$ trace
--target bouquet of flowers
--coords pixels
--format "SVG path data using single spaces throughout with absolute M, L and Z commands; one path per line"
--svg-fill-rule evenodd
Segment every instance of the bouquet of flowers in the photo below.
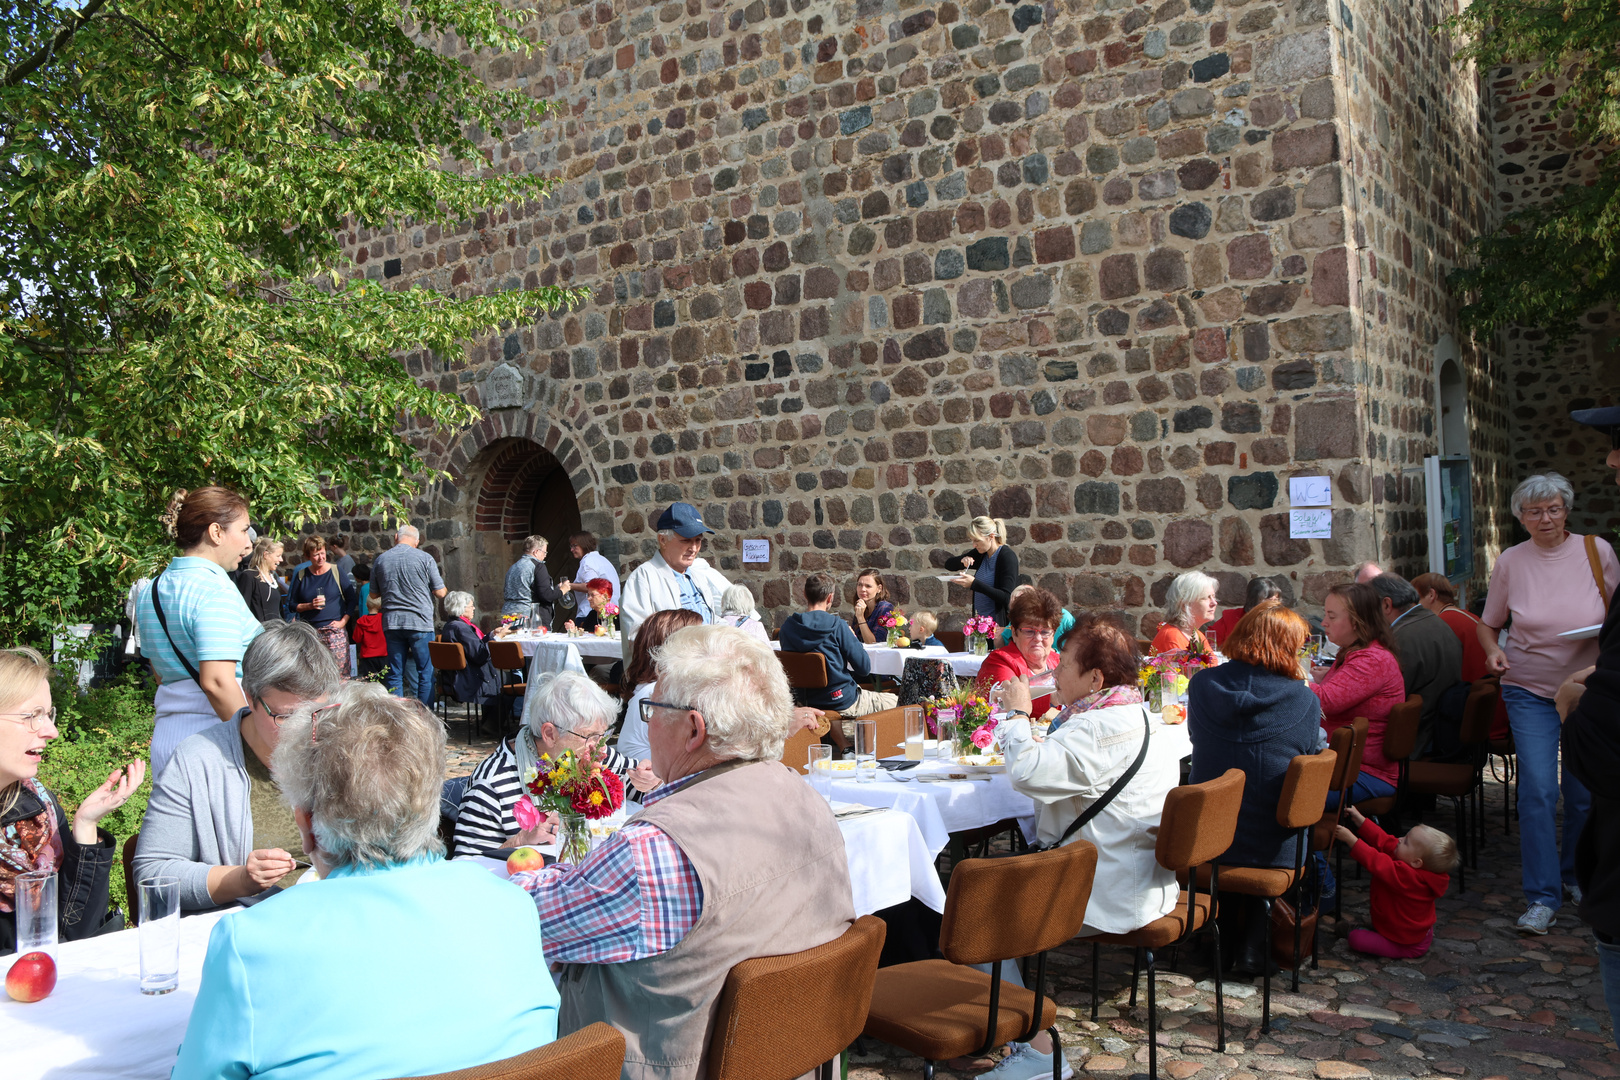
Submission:
M 622 807 L 625 794 L 622 779 L 602 767 L 606 754 L 588 749 L 581 753 L 566 749 L 553 765 L 549 755 L 541 755 L 541 764 L 550 764 L 549 771 L 530 769 L 524 779 L 528 796 L 520 796 L 514 807 L 514 814 L 521 828 L 532 828 L 540 819 L 535 810 L 558 813 L 562 827 L 559 836 L 559 861 L 576 863 L 590 851 L 589 820 L 607 817 Z
M 525 621 L 525 616 L 518 614 L 508 614 L 501 616 L 499 629 L 506 632 L 522 629 Z
M 900 647 L 907 643 L 904 637 L 903 628 L 909 624 L 902 611 L 892 608 L 879 618 L 879 624 L 888 629 L 887 644 L 891 646 Z
M 980 655 L 986 654 L 989 650 L 989 640 L 996 628 L 994 620 L 990 616 L 977 615 L 968 619 L 963 626 L 963 631 L 968 639 L 970 651 Z
M 610 636 L 617 633 L 617 618 L 620 613 L 620 606 L 610 600 L 602 606 L 603 619 L 601 625 L 605 626 L 605 634 Z
M 1138 681 L 1148 702 L 1159 701 L 1161 710 L 1170 715 L 1169 706 L 1177 706 L 1177 715 L 1184 715 L 1179 712 L 1179 704 L 1185 695 L 1191 674 L 1215 663 L 1215 657 L 1207 651 L 1170 650 L 1148 658 L 1139 673 Z
M 996 721 L 992 716 L 990 703 L 983 693 L 970 684 L 947 696 L 932 698 L 924 704 L 925 722 L 937 736 L 939 721 L 955 721 L 957 725 L 954 745 L 958 754 L 971 754 L 984 751 L 993 744 Z

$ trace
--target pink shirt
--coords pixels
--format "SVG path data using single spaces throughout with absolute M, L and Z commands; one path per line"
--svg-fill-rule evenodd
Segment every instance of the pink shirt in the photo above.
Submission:
M 1569 533 L 1559 547 L 1546 550 L 1527 540 L 1501 553 L 1493 567 L 1482 621 L 1499 628 L 1512 616 L 1505 652 L 1509 667 L 1502 684 L 1517 686 L 1545 698 L 1553 698 L 1562 682 L 1571 674 L 1596 662 L 1598 648 L 1596 639 L 1573 640 L 1557 637 L 1559 633 L 1604 622 L 1606 607 L 1592 574 L 1583 535 Z M 1611 595 L 1620 579 L 1620 564 L 1609 544 L 1599 537 L 1597 547 L 1606 585 Z
M 1381 644 L 1374 642 L 1355 651 L 1331 669 L 1321 682 L 1310 685 L 1318 697 L 1323 713 L 1322 728 L 1329 733 L 1361 716 L 1368 720 L 1367 739 L 1360 770 L 1378 777 L 1393 785 L 1398 783 L 1398 766 L 1385 755 L 1383 744 L 1389 715 L 1392 709 L 1406 700 L 1404 680 L 1397 658 Z

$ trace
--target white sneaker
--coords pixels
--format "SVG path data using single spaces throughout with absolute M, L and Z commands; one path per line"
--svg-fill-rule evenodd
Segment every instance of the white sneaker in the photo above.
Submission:
M 1554 910 L 1544 904 L 1538 902 L 1531 905 L 1517 921 L 1517 928 L 1520 932 L 1541 935 L 1546 935 L 1554 922 L 1555 916 Z
M 1582 902 L 1583 894 L 1581 887 L 1577 884 L 1566 885 L 1566 891 L 1569 899 L 1577 906 Z
M 1050 1080 L 1053 1070 L 1053 1060 L 1051 1055 L 1040 1053 L 1027 1043 L 1009 1042 L 1007 1055 L 992 1069 L 980 1075 L 985 1080 Z M 1062 1061 L 1061 1080 L 1073 1080 L 1074 1073 L 1065 1056 Z

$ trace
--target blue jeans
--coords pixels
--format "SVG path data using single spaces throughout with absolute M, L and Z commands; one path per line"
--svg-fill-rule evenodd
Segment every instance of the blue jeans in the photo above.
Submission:
M 1563 900 L 1563 884 L 1575 882 L 1574 864 L 1576 846 L 1590 810 L 1590 792 L 1563 766 L 1562 779 L 1564 814 L 1561 849 L 1556 821 L 1560 790 L 1560 748 L 1562 725 L 1552 700 L 1517 686 L 1504 685 L 1501 689 L 1516 747 L 1523 889 L 1527 902 L 1558 910 Z
M 1382 778 L 1366 772 L 1360 772 L 1350 791 L 1350 801 L 1352 806 L 1368 800 L 1393 796 L 1397 789 Z M 1337 808 L 1339 799 L 1338 792 L 1329 792 L 1325 806 L 1329 810 Z
M 1595 942 L 1599 955 L 1604 994 L 1611 1016 L 1612 1032 L 1616 1038 L 1620 1038 L 1620 1020 L 1620 944 L 1608 944 L 1600 940 Z
M 416 667 L 417 683 L 414 696 L 425 705 L 432 706 L 434 671 L 430 661 L 429 644 L 434 638 L 433 631 L 420 631 L 385 629 L 384 634 L 388 650 L 389 670 L 387 676 L 387 687 L 394 696 L 403 696 L 403 675 L 408 654 L 413 658 Z

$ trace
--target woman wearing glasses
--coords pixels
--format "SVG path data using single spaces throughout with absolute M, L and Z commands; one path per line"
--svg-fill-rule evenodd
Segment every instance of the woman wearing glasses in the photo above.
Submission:
M 244 654 L 242 688 L 249 703 L 230 720 L 181 741 L 163 774 L 155 781 L 137 845 L 135 864 L 137 878 L 178 878 L 183 912 L 205 911 L 293 884 L 307 866 L 296 823 L 270 772 L 269 763 L 285 720 L 302 705 L 326 702 L 339 688 L 338 670 L 331 652 L 313 626 L 299 622 L 269 623 Z
M 16 951 L 15 876 L 36 870 L 58 873 L 58 938 L 63 941 L 76 940 L 123 927 L 117 919 L 108 923 L 110 874 L 117 852 L 115 837 L 98 827 L 99 821 L 122 805 L 142 782 L 146 766 L 138 759 L 113 773 L 104 784 L 86 797 L 71 818 L 36 776 L 45 746 L 57 736 L 47 661 L 33 649 L 0 650 L 0 956 Z
M 1054 638 L 1063 616 L 1062 604 L 1054 594 L 1042 588 L 1034 588 L 1019 594 L 1008 610 L 1012 631 L 1010 644 L 992 651 L 985 659 L 977 677 L 978 686 L 987 690 L 999 682 L 1021 679 L 1057 668 L 1060 657 L 1054 645 Z M 1039 717 L 1047 707 L 1047 695 L 1036 698 L 1032 713 Z
M 579 672 L 545 672 L 530 688 L 526 720 L 513 738 L 500 743 L 472 774 L 464 791 L 456 823 L 453 854 L 461 855 L 546 843 L 552 836 L 552 823 L 544 822 L 534 830 L 520 830 L 512 809 L 523 790 L 523 779 L 530 770 L 548 769 L 566 751 L 582 752 L 585 748 L 606 752 L 605 766 L 642 792 L 658 786 L 649 764 L 629 759 L 617 750 L 601 745 L 617 715 L 617 705 L 594 681 Z
M 1560 790 L 1559 753 L 1562 726 L 1553 700 L 1564 678 L 1595 663 L 1598 650 L 1595 638 L 1577 640 L 1559 636 L 1566 632 L 1602 623 L 1620 573 L 1614 551 L 1603 539 L 1570 533 L 1565 524 L 1575 495 L 1569 481 L 1555 472 L 1528 477 L 1513 493 L 1510 507 L 1531 538 L 1502 552 L 1493 566 L 1486 603 L 1477 631 L 1489 670 L 1502 676 L 1502 698 L 1508 714 L 1519 765 L 1519 801 L 1523 888 L 1528 908 L 1518 921 L 1520 932 L 1547 934 L 1567 888 L 1574 889 L 1575 848 L 1590 807 L 1590 792 L 1565 768 L 1562 780 L 1564 803 L 1563 844 L 1560 854 L 1555 819 Z M 1500 630 L 1512 618 L 1505 649 L 1498 642 Z

